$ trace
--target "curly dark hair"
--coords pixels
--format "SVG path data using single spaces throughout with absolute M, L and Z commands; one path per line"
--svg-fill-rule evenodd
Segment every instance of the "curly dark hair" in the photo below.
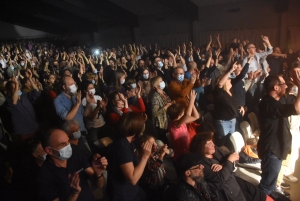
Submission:
M 190 145 L 190 152 L 195 153 L 199 153 L 204 154 L 204 148 L 207 141 L 213 140 L 213 132 L 204 132 L 200 133 L 197 133 L 192 139 Z

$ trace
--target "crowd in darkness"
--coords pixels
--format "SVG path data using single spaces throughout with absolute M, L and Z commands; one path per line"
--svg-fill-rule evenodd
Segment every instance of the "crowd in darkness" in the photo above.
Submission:
M 279 47 L 273 47 L 267 36 L 261 36 L 261 44 L 254 44 L 247 40 L 241 41 L 236 37 L 226 44 L 221 44 L 218 34 L 209 38 L 207 45 L 197 46 L 191 42 L 180 44 L 176 47 L 161 47 L 157 44 L 147 45 L 132 43 L 111 48 L 83 45 L 71 45 L 62 41 L 37 39 L 27 40 L 2 41 L 0 49 L 0 184 L 3 188 L 0 193 L 4 200 L 81 201 L 106 199 L 111 201 L 126 200 L 130 201 L 149 200 L 213 200 L 236 200 L 243 201 L 276 200 L 272 193 L 283 193 L 280 187 L 284 177 L 295 179 L 293 173 L 299 147 L 295 141 L 299 133 L 300 96 L 297 91 L 300 84 L 300 53 L 288 49 L 284 54 Z M 256 146 L 262 172 L 260 184 L 256 186 L 235 175 L 235 162 L 239 160 L 239 154 L 227 152 L 219 147 L 230 147 L 229 136 L 236 131 L 241 132 L 239 124 L 247 118 L 248 113 L 254 113 L 259 120 L 260 130 L 259 139 Z M 167 157 L 176 169 L 178 178 L 173 180 L 167 179 L 164 165 Z

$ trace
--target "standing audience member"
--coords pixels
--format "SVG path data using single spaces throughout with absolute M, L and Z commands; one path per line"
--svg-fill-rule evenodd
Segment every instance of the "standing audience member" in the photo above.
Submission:
M 108 171 L 108 185 L 107 192 L 110 198 L 110 200 L 115 201 L 121 200 L 128 201 L 142 201 L 146 200 L 145 194 L 138 184 L 146 165 L 151 153 L 153 142 L 147 141 L 143 146 L 140 161 L 135 152 L 135 146 L 133 142 L 142 131 L 144 127 L 144 119 L 141 113 L 134 112 L 130 112 L 125 114 L 121 117 L 120 122 L 119 131 L 120 137 L 111 144 L 110 149 L 108 156 L 108 160 L 110 164 Z
M 178 157 L 184 154 L 189 152 L 190 138 L 187 128 L 186 124 L 192 122 L 196 120 L 200 117 L 199 114 L 194 105 L 196 94 L 194 90 L 192 90 L 189 95 L 190 102 L 189 103 L 188 107 L 185 112 L 185 108 L 179 103 L 173 104 L 167 108 L 167 113 L 170 118 L 171 122 L 169 125 L 169 130 L 171 138 L 173 149 L 174 147 L 174 158 L 173 156 L 174 161 L 176 161 Z
M 244 58 L 242 66 L 245 66 L 248 60 L 248 57 L 253 57 L 253 59 L 250 63 L 249 68 L 249 72 L 255 72 L 258 70 L 262 70 L 263 74 L 267 74 L 266 69 L 263 69 L 260 63 L 261 60 L 264 59 L 273 52 L 273 48 L 267 36 L 261 36 L 263 41 L 266 43 L 268 50 L 260 53 L 256 52 L 256 48 L 253 44 L 249 43 L 246 47 L 246 49 L 248 54 L 249 55 Z M 262 95 L 263 85 L 260 77 L 259 77 L 254 80 L 253 86 L 249 89 L 248 94 L 249 92 L 249 100 L 247 100 L 247 104 L 249 109 L 249 111 L 253 111 L 256 112 L 259 102 L 260 99 Z
M 265 79 L 264 84 L 266 95 L 262 99 L 259 106 L 259 121 L 261 132 L 257 145 L 258 155 L 262 162 L 261 161 L 262 177 L 259 186 L 268 196 L 275 188 L 278 175 L 282 162 L 291 151 L 291 144 L 292 140 L 287 117 L 294 115 L 300 114 L 300 96 L 299 92 L 295 100 L 285 100 L 286 104 L 282 104 L 280 101 L 281 98 L 287 98 L 289 97 L 284 97 L 287 86 L 284 80 L 281 76 L 271 75 Z M 300 86 L 300 69 L 295 69 L 292 76 L 294 82 L 299 89 Z
M 151 105 L 151 112 L 152 122 L 156 128 L 160 140 L 161 140 L 165 143 L 167 143 L 166 133 L 168 132 L 168 121 L 167 110 L 169 106 L 171 106 L 172 102 L 168 95 L 162 90 L 164 89 L 166 84 L 165 83 L 160 76 L 156 76 L 150 80 L 151 84 L 151 88 L 152 88 L 149 94 L 149 101 Z
M 190 93 L 193 88 L 197 88 L 200 87 L 200 81 L 199 77 L 200 73 L 198 72 L 196 75 L 195 73 L 191 76 L 190 80 L 186 79 L 184 79 L 184 72 L 183 68 L 179 67 L 178 67 L 174 69 L 173 78 L 173 79 L 169 85 L 168 88 L 168 93 L 171 99 L 178 103 L 182 104 L 183 107 L 186 108 L 188 107 L 187 95 Z
M 217 131 L 216 132 L 215 140 L 217 145 L 221 146 L 226 144 L 226 136 L 231 133 L 231 134 L 236 131 L 236 118 L 239 117 L 239 112 L 244 116 L 244 108 L 238 104 L 238 100 L 231 90 L 232 86 L 231 82 L 232 74 L 237 68 L 236 62 L 229 71 L 224 75 L 219 77 L 217 82 L 217 86 L 215 88 L 213 92 L 214 102 L 214 110 L 213 112 L 214 124 Z
M 61 93 L 55 98 L 54 102 L 54 106 L 57 114 L 59 118 L 63 121 L 75 119 L 80 123 L 80 129 L 82 133 L 82 134 L 86 134 L 86 130 L 83 119 L 83 114 L 84 110 L 82 105 L 81 102 L 81 91 L 77 92 L 77 88 L 76 83 L 72 77 L 68 76 L 64 76 L 61 80 Z
M 13 76 L 11 81 L 6 82 L 6 91 L 8 92 L 7 103 L 7 108 L 11 114 L 12 122 L 14 130 L 14 134 L 18 135 L 22 141 L 23 140 L 33 137 L 38 129 L 38 124 L 35 115 L 35 111 L 33 105 L 36 99 L 40 96 L 41 92 L 33 81 L 32 78 L 32 74 L 30 70 L 28 70 L 29 75 L 28 79 L 31 84 L 33 88 L 33 91 L 27 93 L 27 92 L 22 93 L 20 89 L 20 85 L 16 78 Z

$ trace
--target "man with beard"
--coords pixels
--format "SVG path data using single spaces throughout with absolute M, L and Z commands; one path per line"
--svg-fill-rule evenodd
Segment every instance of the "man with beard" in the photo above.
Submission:
M 54 101 L 54 105 L 56 112 L 56 113 L 60 118 L 63 121 L 75 119 L 76 120 L 80 123 L 80 129 L 82 134 L 85 135 L 86 133 L 86 129 L 83 120 L 83 114 L 84 110 L 82 105 L 81 102 L 81 91 L 77 92 L 77 88 L 76 83 L 72 77 L 68 76 L 64 76 L 61 80 L 61 93 L 56 97 Z
M 185 200 L 198 201 L 204 201 L 213 200 L 211 191 L 210 191 L 208 186 L 204 179 L 204 171 L 203 173 L 204 166 L 200 164 L 204 158 L 200 154 L 194 153 L 189 153 L 181 156 L 177 159 L 176 163 L 177 171 L 180 177 L 180 179 L 176 186 L 171 186 L 168 190 L 166 194 L 165 201 L 181 201 Z

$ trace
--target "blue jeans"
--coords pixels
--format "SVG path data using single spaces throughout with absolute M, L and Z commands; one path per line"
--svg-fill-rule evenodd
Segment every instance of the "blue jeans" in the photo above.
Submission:
M 221 146 L 225 145 L 226 139 L 226 134 L 227 136 L 230 132 L 231 133 L 235 132 L 236 120 L 236 118 L 229 120 L 215 120 L 214 122 L 216 130 L 215 137 L 215 142 L 217 146 Z
M 268 153 L 266 153 L 262 159 L 261 164 L 261 171 L 262 169 L 261 180 L 259 186 L 262 191 L 263 191 L 268 195 L 276 188 L 277 178 L 282 164 L 282 160 L 269 151 Z

